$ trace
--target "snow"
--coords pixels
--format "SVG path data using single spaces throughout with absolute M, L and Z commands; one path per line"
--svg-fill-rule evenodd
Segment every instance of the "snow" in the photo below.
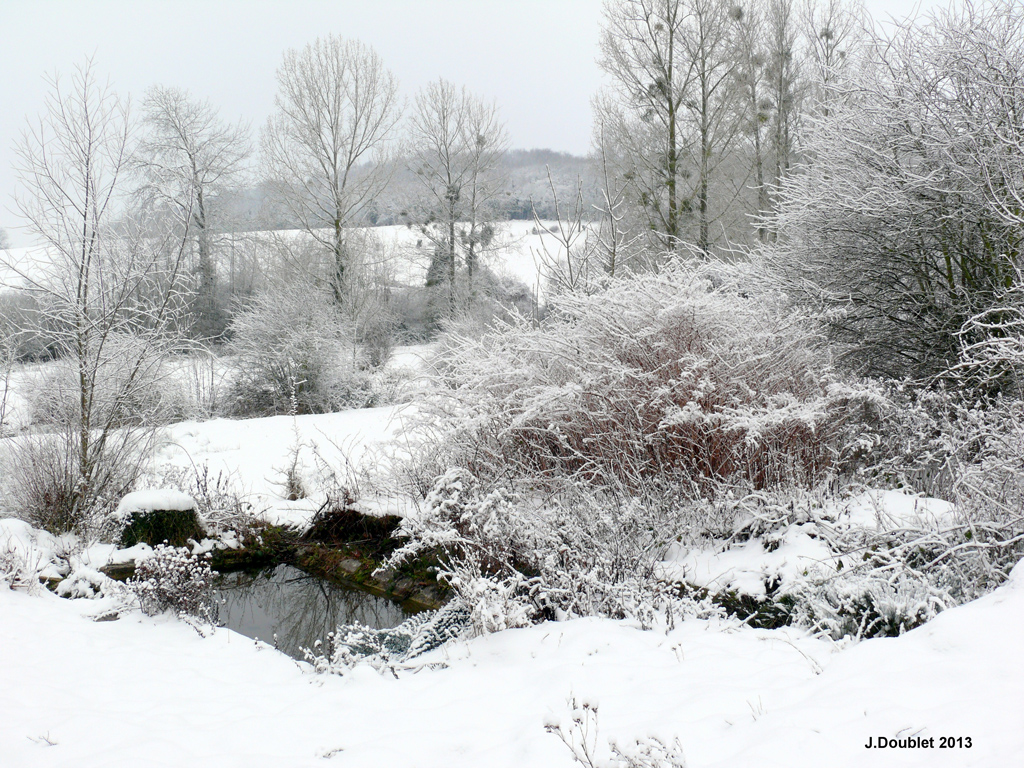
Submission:
M 161 472 L 172 466 L 189 470 L 207 465 L 211 481 L 222 473 L 263 519 L 272 524 L 304 527 L 322 502 L 322 497 L 312 492 L 309 498 L 289 501 L 283 497 L 283 482 L 293 446 L 298 446 L 298 472 L 308 490 L 317 489 L 318 455 L 337 470 L 347 467 L 378 469 L 387 465 L 390 456 L 383 446 L 400 433 L 412 412 L 412 405 L 400 405 L 307 416 L 280 416 L 246 420 L 218 419 L 202 422 L 180 422 L 164 430 L 162 444 L 152 462 L 152 483 L 160 483 Z
M 534 254 L 541 251 L 545 243 L 551 251 L 557 250 L 557 244 L 546 230 L 556 226 L 556 222 L 543 222 L 539 229 L 534 221 L 515 220 L 498 223 L 492 244 L 480 254 L 484 263 L 499 273 L 508 274 L 533 289 L 537 283 L 537 263 Z M 416 229 L 401 224 L 375 227 L 353 227 L 353 235 L 366 235 L 379 241 L 385 254 L 392 259 L 395 278 L 406 285 L 423 285 L 431 258 L 432 244 Z M 39 280 L 51 258 L 45 246 L 35 245 L 30 247 L 10 249 L 6 254 L 15 270 L 0 263 L 0 290 L 18 288 L 25 284 L 23 274 Z M 271 261 L 278 256 L 274 250 L 276 242 L 300 243 L 310 237 L 303 230 L 270 230 L 236 234 L 256 258 Z
M 494 241 L 482 254 L 483 263 L 500 275 L 506 275 L 524 284 L 532 290 L 543 292 L 543 282 L 538 279 L 538 261 L 537 254 L 542 253 L 545 245 L 554 254 L 558 249 L 557 241 L 547 231 L 552 227 L 556 226 L 556 222 L 542 222 L 539 229 L 534 221 L 516 220 L 503 222 L 497 226 Z M 385 243 L 385 252 L 398 255 L 395 266 L 397 280 L 408 285 L 422 285 L 425 280 L 433 246 L 418 230 L 405 226 L 394 225 L 363 229 Z
M 844 505 L 838 519 L 840 523 L 877 530 L 890 530 L 903 527 L 915 527 L 927 529 L 934 529 L 953 524 L 955 512 L 953 504 L 944 500 L 914 496 L 893 490 L 868 491 L 855 497 Z
M 756 630 L 733 621 L 687 620 L 671 631 L 643 631 L 626 622 L 589 618 L 505 631 L 434 651 L 394 678 L 361 666 L 343 677 L 315 675 L 309 666 L 223 628 L 204 638 L 173 616 L 146 617 L 136 610 L 117 612 L 114 598 L 65 600 L 40 588 L 30 592 L 0 587 L 0 766 L 283 766 L 403 766 L 571 768 L 574 758 L 545 725 L 559 722 L 568 728 L 571 698 L 599 705 L 599 756 L 608 758 L 607 739 L 627 744 L 653 733 L 681 740 L 689 768 L 896 766 L 1017 766 L 1024 749 L 1020 710 L 1024 697 L 1024 658 L 1018 649 L 1024 628 L 1024 565 L 1017 565 L 1005 586 L 976 601 L 950 610 L 899 638 L 836 643 L 796 629 Z M 292 501 L 282 498 L 281 476 L 297 446 L 300 475 L 315 489 L 318 470 L 315 452 L 339 469 L 347 464 L 387 470 L 414 406 L 406 405 L 313 416 L 186 422 L 168 427 L 153 462 L 150 480 L 157 486 L 162 469 L 209 466 L 212 477 L 223 471 L 269 521 L 302 527 L 318 506 L 318 496 Z M 786 526 L 769 542 L 755 538 L 724 549 L 673 548 L 664 565 L 665 572 L 701 586 L 764 595 L 768 580 L 785 586 L 813 567 L 837 567 L 810 520 Z M 151 551 L 145 544 L 126 551 L 104 543 L 85 548 L 71 536 L 54 537 L 15 519 L 0 519 L 0 555 L 12 551 L 53 579 L 73 573 L 66 594 L 95 595 L 104 563 L 143 558 Z M 870 491 L 820 512 L 829 525 L 877 530 L 905 526 L 943 527 L 956 519 L 951 504 L 892 491 Z M 868 738 L 969 736 L 972 748 L 865 750 Z M 158 487 L 127 503 L 131 506 L 174 500 Z M 410 350 L 398 364 L 419 368 L 429 349 Z
M 674 547 L 668 552 L 663 568 L 663 575 L 669 579 L 685 581 L 695 586 L 707 588 L 714 592 L 732 590 L 763 599 L 767 594 L 766 582 L 773 582 L 784 589 L 797 581 L 804 572 L 825 564 L 836 570 L 831 550 L 821 541 L 811 537 L 815 525 L 793 525 L 786 529 L 778 546 L 769 551 L 761 539 L 754 539 L 724 550 Z
M 158 510 L 175 511 L 187 511 L 196 509 L 195 501 L 185 493 L 172 489 L 148 489 L 129 493 L 122 498 L 117 507 L 116 514 L 119 518 L 123 519 L 134 513 Z
M 821 568 L 833 573 L 843 567 L 839 559 L 818 535 L 817 522 L 788 525 L 770 544 L 759 537 L 737 544 L 718 544 L 712 547 L 673 545 L 666 554 L 661 572 L 665 578 L 682 581 L 717 592 L 731 590 L 760 599 L 767 597 L 769 583 L 785 592 L 808 572 Z M 887 531 L 907 527 L 936 530 L 955 523 L 955 505 L 940 499 L 920 497 L 893 490 L 870 490 L 842 502 L 832 502 L 819 512 L 819 517 L 834 529 L 863 528 L 872 531 Z
M 59 555 L 74 550 L 75 540 L 72 535 L 56 536 L 34 528 L 26 522 L 11 518 L 0 518 L 0 553 L 12 552 L 27 562 L 31 570 L 38 572 L 40 579 L 60 578 L 64 575 L 54 563 L 60 559 Z
M 135 611 L 116 621 L 90 621 L 110 610 L 105 600 L 72 600 L 0 590 L 0 733 L 5 767 L 138 765 L 315 766 L 330 758 L 339 766 L 570 767 L 574 762 L 565 747 L 544 729 L 545 722 L 567 721 L 569 697 L 599 703 L 599 747 L 612 737 L 623 743 L 654 733 L 679 736 L 690 768 L 738 766 L 1015 766 L 1024 750 L 1019 714 L 1024 674 L 1018 639 L 1024 631 L 1024 568 L 1018 565 L 1006 586 L 973 603 L 946 611 L 930 623 L 897 639 L 871 640 L 843 648 L 792 630 L 755 630 L 709 621 L 686 621 L 669 633 L 645 632 L 619 621 L 584 619 L 503 632 L 438 650 L 423 660 L 448 666 L 400 673 L 398 679 L 361 667 L 346 677 L 318 676 L 278 652 L 222 628 L 206 639 L 171 617 L 146 618 Z M 972 749 L 865 750 L 869 736 L 970 736 Z
M 403 345 L 396 347 L 388 363 L 388 368 L 392 370 L 404 370 L 410 372 L 417 372 L 429 368 L 436 346 L 432 342 L 412 345 Z

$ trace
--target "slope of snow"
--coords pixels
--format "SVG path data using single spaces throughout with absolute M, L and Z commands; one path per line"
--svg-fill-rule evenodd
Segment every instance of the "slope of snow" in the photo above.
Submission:
M 153 460 L 153 476 L 147 482 L 161 486 L 160 475 L 172 466 L 189 470 L 207 465 L 212 480 L 224 472 L 233 487 L 253 504 L 253 508 L 270 523 L 303 526 L 322 501 L 314 492 L 318 487 L 318 463 L 321 459 L 343 474 L 350 466 L 357 474 L 361 467 L 373 468 L 385 465 L 389 458 L 382 444 L 400 435 L 412 408 L 409 404 L 385 407 L 351 410 L 330 414 L 291 417 L 283 416 L 244 420 L 218 419 L 202 422 L 183 422 L 170 426 L 164 431 L 162 445 Z M 283 498 L 285 474 L 291 463 L 293 450 L 298 450 L 297 472 L 310 492 L 310 498 L 289 502 Z
M 480 254 L 481 261 L 500 275 L 507 275 L 524 284 L 532 290 L 539 289 L 543 294 L 543 285 L 538 286 L 538 255 L 546 247 L 554 256 L 558 250 L 557 244 L 550 232 L 555 222 L 542 222 L 540 228 L 534 221 L 515 220 L 496 223 L 494 241 Z M 382 227 L 356 228 L 362 233 L 378 239 L 384 248 L 384 252 L 392 257 L 394 274 L 398 282 L 408 285 L 424 285 L 434 246 L 416 229 L 401 225 L 380 226 Z M 290 232 L 292 238 L 305 237 L 301 232 Z M 265 233 L 267 240 L 274 233 Z
M 542 727 L 547 720 L 566 720 L 569 695 L 599 701 L 599 747 L 610 737 L 626 743 L 652 733 L 679 736 L 689 766 L 859 767 L 864 766 L 1017 766 L 1024 751 L 1020 709 L 1024 687 L 1024 661 L 1018 647 L 1024 627 L 1024 567 L 1016 568 L 1008 584 L 980 601 L 947 611 L 931 623 L 898 639 L 870 640 L 842 650 L 797 632 L 752 630 L 703 621 L 688 621 L 666 635 L 607 620 L 586 619 L 503 632 L 437 651 L 424 660 L 448 665 L 405 672 L 396 679 L 362 668 L 345 677 L 318 677 L 278 652 L 223 629 L 205 639 L 175 619 L 130 613 L 116 621 L 94 622 L 84 616 L 104 612 L 104 601 L 67 601 L 51 596 L 0 590 L 0 748 L 5 766 L 282 766 L 398 766 L 569 768 L 574 762 L 565 747 Z M 867 750 L 868 738 L 906 736 L 935 737 L 934 748 Z M 937 749 L 940 736 L 971 737 L 972 748 Z

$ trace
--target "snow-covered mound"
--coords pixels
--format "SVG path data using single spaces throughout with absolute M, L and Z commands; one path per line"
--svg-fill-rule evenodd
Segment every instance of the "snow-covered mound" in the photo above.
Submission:
M 916 528 L 933 529 L 954 524 L 955 507 L 952 503 L 939 499 L 915 496 L 894 490 L 867 491 L 841 505 L 837 521 L 842 524 L 877 530 L 891 530 L 907 526 Z

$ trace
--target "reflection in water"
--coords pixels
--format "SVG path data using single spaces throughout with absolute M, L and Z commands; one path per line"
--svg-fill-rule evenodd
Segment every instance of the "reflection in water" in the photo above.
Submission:
M 301 660 L 303 656 L 300 647 L 312 648 L 317 639 L 327 643 L 327 634 L 334 631 L 339 624 L 360 623 L 375 628 L 389 628 L 399 624 L 408 616 L 398 604 L 362 591 L 338 585 L 316 578 L 288 565 L 280 565 L 275 568 L 257 572 L 241 572 L 222 574 L 217 581 L 214 595 L 219 605 L 219 618 L 223 625 L 242 634 L 276 645 L 279 650 Z

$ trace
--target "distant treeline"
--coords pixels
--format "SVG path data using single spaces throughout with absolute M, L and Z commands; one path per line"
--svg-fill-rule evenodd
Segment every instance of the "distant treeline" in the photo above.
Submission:
M 555 218 L 552 183 L 561 207 L 573 203 L 578 184 L 582 184 L 585 206 L 589 210 L 598 198 L 598 183 L 590 158 L 547 149 L 516 149 L 505 153 L 502 163 L 506 186 L 499 212 L 507 220 L 531 220 L 535 212 L 539 218 L 547 220 Z M 220 214 L 216 219 L 224 231 L 252 231 L 302 228 L 283 207 L 275 204 L 271 191 L 261 185 L 222 191 L 215 202 Z M 402 213 L 411 180 L 407 171 L 403 169 L 396 172 L 391 188 L 365 211 L 362 224 L 381 226 L 407 223 Z

